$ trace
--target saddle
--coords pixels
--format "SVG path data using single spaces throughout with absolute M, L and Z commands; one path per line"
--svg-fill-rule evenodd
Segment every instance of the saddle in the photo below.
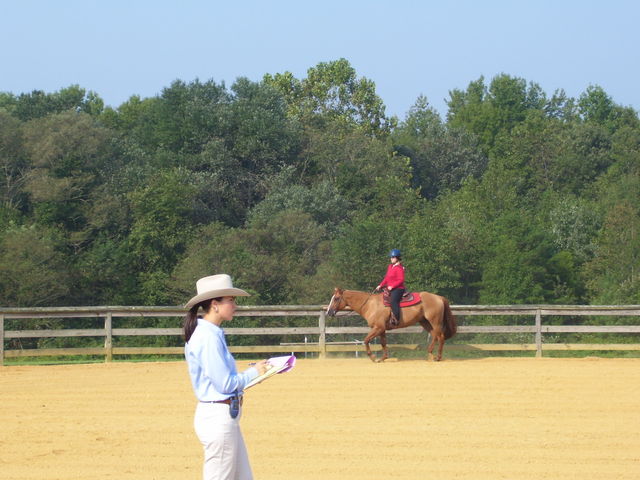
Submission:
M 399 304 L 401 308 L 412 306 L 417 304 L 421 302 L 421 298 L 418 292 L 405 292 L 402 297 Z M 391 310 L 389 318 L 386 323 L 386 329 L 388 330 L 393 329 L 398 327 L 400 322 L 394 315 Z M 389 307 L 391 306 L 390 301 L 390 295 L 388 290 L 384 290 L 382 297 L 384 306 Z
M 402 297 L 399 304 L 401 308 L 412 306 L 417 304 L 421 302 L 421 298 L 418 292 L 405 292 Z M 389 307 L 390 307 L 390 295 L 388 290 L 383 290 L 383 305 Z

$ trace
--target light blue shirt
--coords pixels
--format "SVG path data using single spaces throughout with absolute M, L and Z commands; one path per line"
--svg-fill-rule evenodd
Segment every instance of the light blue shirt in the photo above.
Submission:
M 192 384 L 196 397 L 201 401 L 218 401 L 227 399 L 237 390 L 240 395 L 245 385 L 258 376 L 258 370 L 252 367 L 241 373 L 237 373 L 235 361 L 228 349 L 225 338 L 223 329 L 216 325 L 199 317 L 197 325 L 190 339 L 185 345 L 185 355 Z

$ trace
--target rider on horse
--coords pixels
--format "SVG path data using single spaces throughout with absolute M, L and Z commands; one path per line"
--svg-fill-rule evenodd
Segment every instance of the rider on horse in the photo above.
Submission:
M 389 291 L 392 314 L 392 323 L 397 326 L 400 322 L 400 301 L 405 291 L 404 276 L 405 278 L 405 270 L 401 260 L 401 252 L 397 249 L 393 249 L 389 254 L 390 260 L 385 277 L 375 290 L 380 290 L 385 286 Z

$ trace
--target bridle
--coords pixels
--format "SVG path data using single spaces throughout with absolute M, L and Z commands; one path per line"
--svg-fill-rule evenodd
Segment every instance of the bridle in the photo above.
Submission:
M 364 307 L 371 297 L 375 292 L 375 290 L 371 292 L 359 308 L 360 310 Z M 333 305 L 334 301 L 336 298 L 336 294 L 334 294 L 331 299 L 329 305 L 329 309 Z M 338 297 L 338 301 L 343 301 L 344 297 L 343 295 L 342 297 Z M 349 306 L 348 305 L 345 301 L 345 306 Z

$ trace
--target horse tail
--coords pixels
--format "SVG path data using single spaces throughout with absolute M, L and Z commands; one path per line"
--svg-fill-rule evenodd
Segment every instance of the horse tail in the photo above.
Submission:
M 455 316 L 452 311 L 449 304 L 448 300 L 442 296 L 442 298 L 444 305 L 444 313 L 445 319 L 444 326 L 445 340 L 449 339 L 455 335 L 457 331 L 457 325 Z

